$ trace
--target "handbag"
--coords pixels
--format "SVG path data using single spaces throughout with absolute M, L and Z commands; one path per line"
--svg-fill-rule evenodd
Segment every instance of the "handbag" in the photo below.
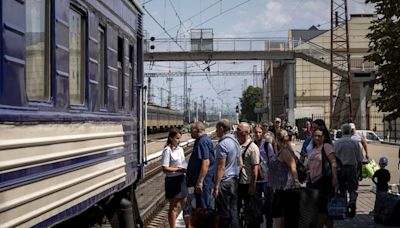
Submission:
M 294 156 L 296 161 L 296 168 L 299 182 L 302 183 L 304 183 L 306 181 L 307 177 L 307 171 L 305 166 L 304 165 L 297 156 Z
M 245 220 L 249 222 L 252 221 L 258 221 L 262 220 L 264 206 L 263 205 L 263 200 L 261 199 L 256 199 L 256 197 L 254 196 L 250 196 L 246 207 L 245 210 Z
M 343 220 L 346 218 L 346 214 L 347 206 L 346 198 L 336 192 L 329 198 L 327 206 L 328 218 L 334 220 Z
M 332 173 L 331 164 L 328 157 L 325 152 L 324 150 L 324 146 L 322 146 L 321 155 L 322 153 L 322 172 L 323 176 L 332 178 Z

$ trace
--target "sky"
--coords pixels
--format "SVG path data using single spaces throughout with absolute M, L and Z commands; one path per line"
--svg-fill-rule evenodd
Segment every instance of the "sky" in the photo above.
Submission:
M 209 28 L 213 30 L 214 38 L 266 38 L 287 40 L 288 29 L 307 29 L 313 25 L 321 29 L 330 29 L 330 0 L 142 0 L 145 9 L 144 28 L 147 32 L 149 37 L 154 36 L 156 41 L 173 38 L 178 39 L 190 37 L 190 29 Z M 256 80 L 250 75 L 246 77 L 231 76 L 217 77 L 192 76 L 188 78 L 188 86 L 192 88 L 190 95 L 191 101 L 200 101 L 200 95 L 207 101 L 206 107 L 211 109 L 214 102 L 214 111 L 221 107 L 233 111 L 239 101 L 244 87 L 256 84 L 261 87 L 261 77 Z M 259 61 L 225 61 L 223 62 L 211 62 L 210 71 L 244 71 L 261 70 L 263 62 Z M 183 62 L 156 62 L 154 63 L 145 63 L 145 73 L 158 72 L 168 72 L 183 71 Z M 161 102 L 160 88 L 163 88 L 163 106 L 166 105 L 168 84 L 166 78 L 152 78 L 153 100 L 157 105 Z M 371 5 L 366 5 L 363 0 L 348 0 L 349 14 L 373 13 L 375 8 Z M 171 92 L 173 96 L 182 97 L 183 93 L 183 77 L 173 77 L 171 84 Z M 187 62 L 189 72 L 198 72 L 208 66 L 203 62 Z M 175 106 L 175 98 L 172 98 L 172 107 L 181 109 L 181 98 L 177 98 L 178 107 Z M 157 45 L 155 51 L 165 48 Z M 224 104 L 220 105 L 222 100 Z

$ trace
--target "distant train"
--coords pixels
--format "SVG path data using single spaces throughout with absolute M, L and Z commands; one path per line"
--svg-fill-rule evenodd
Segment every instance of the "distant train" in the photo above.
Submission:
M 173 127 L 177 127 L 180 128 L 183 126 L 184 122 L 183 117 L 183 113 L 179 111 L 170 109 L 165 107 L 162 107 L 154 105 L 151 105 L 147 106 L 147 129 L 148 133 L 151 133 L 164 132 Z
M 143 151 L 144 146 L 143 61 L 142 0 L 6 0 L 0 2 L 1 17 L 0 52 L 0 227 L 48 227 L 60 225 L 66 227 L 90 227 L 106 215 L 114 225 L 119 222 L 128 227 L 137 227 L 132 223 L 141 224 L 135 196 L 136 182 L 142 178 L 144 163 Z

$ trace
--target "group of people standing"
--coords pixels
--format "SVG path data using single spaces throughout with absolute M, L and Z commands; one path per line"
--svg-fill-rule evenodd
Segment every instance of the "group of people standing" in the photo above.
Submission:
M 197 122 L 192 124 L 191 136 L 196 140 L 189 161 L 186 167 L 183 150 L 179 145 L 181 134 L 178 129 L 171 129 L 162 157 L 162 167 L 166 174 L 165 184 L 166 196 L 170 203 L 169 216 L 170 227 L 175 227 L 176 218 L 179 206 L 184 208 L 184 219 L 187 227 L 190 227 L 190 208 L 187 204 L 188 189 L 194 189 L 196 208 L 203 208 L 216 209 L 224 218 L 228 218 L 228 227 L 258 227 L 265 220 L 266 227 L 284 227 L 285 210 L 290 202 L 286 202 L 285 195 L 291 189 L 295 189 L 301 186 L 318 190 L 319 213 L 318 218 L 318 227 L 333 227 L 333 222 L 327 218 L 327 207 L 328 197 L 338 188 L 342 194 L 350 193 L 349 205 L 350 217 L 354 216 L 355 210 L 356 191 L 358 186 L 357 171 L 363 159 L 359 141 L 344 137 L 333 145 L 329 132 L 323 120 L 316 120 L 312 122 L 310 137 L 304 142 L 301 154 L 297 154 L 291 141 L 289 132 L 282 128 L 280 119 L 276 118 L 272 129 L 265 125 L 256 125 L 252 126 L 244 122 L 240 123 L 236 129 L 236 135 L 231 134 L 231 123 L 226 119 L 219 121 L 216 125 L 216 134 L 219 139 L 215 149 L 211 140 L 207 135 L 203 123 Z M 297 166 L 301 161 L 308 169 L 308 183 L 300 183 L 297 171 Z M 252 216 L 256 203 L 262 201 L 261 215 L 258 219 Z M 352 129 L 349 124 L 344 124 L 342 128 L 344 135 L 351 135 Z M 330 175 L 326 175 L 323 166 L 324 159 L 329 161 Z M 338 160 L 341 161 L 340 170 L 341 176 L 337 175 Z

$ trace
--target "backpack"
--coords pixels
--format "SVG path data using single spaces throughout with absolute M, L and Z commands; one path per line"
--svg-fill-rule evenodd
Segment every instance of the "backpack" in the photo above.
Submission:
M 269 163 L 269 148 L 268 150 L 269 143 L 268 141 L 264 141 L 263 148 L 264 146 L 264 151 L 265 151 L 267 156 L 265 157 L 268 159 L 264 160 L 263 157 L 260 155 L 259 167 L 258 178 L 257 180 L 262 180 L 266 177 L 265 176 L 264 174 L 268 172 L 267 171 Z

